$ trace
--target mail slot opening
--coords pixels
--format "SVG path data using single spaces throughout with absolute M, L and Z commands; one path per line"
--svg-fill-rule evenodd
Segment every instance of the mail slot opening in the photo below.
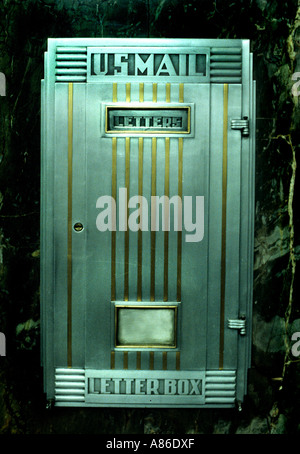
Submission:
M 110 106 L 106 106 L 106 123 L 105 132 L 108 133 L 124 132 L 143 133 L 181 133 L 190 134 L 190 106 L 176 107 L 167 107 L 163 106 L 157 107 L 146 107 Z
M 138 348 L 176 348 L 177 344 L 176 340 L 177 332 L 177 306 L 150 307 L 140 306 L 131 307 L 129 306 L 116 306 L 115 311 L 115 346 L 127 348 L 129 347 Z

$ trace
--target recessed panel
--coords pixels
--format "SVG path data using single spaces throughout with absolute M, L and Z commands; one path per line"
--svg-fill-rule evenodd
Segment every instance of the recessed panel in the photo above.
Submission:
M 115 335 L 116 347 L 121 347 L 168 348 L 176 348 L 176 333 L 177 311 L 177 307 L 147 307 L 143 306 L 139 307 L 128 307 L 116 306 L 116 316 Z

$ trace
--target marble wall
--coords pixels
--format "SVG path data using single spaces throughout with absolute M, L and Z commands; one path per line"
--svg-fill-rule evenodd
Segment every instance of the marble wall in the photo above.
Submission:
M 7 337 L 6 357 L 0 357 L 0 434 L 75 433 L 159 433 L 163 434 L 228 433 L 299 433 L 300 361 L 291 351 L 293 333 L 300 332 L 300 312 L 296 268 L 300 253 L 296 166 L 299 144 L 300 103 L 293 74 L 300 72 L 300 6 L 297 1 L 245 0 L 85 0 L 3 0 L 0 4 L 0 71 L 6 76 L 6 96 L 0 96 L 0 330 Z M 257 84 L 257 120 L 256 187 L 253 340 L 252 368 L 249 373 L 249 389 L 243 411 L 230 410 L 112 409 L 47 409 L 43 394 L 39 354 L 39 275 L 40 81 L 43 75 L 43 55 L 48 37 L 148 37 L 249 38 L 254 56 L 254 73 Z

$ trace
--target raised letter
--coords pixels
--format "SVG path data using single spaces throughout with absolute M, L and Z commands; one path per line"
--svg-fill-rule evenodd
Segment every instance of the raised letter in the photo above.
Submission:
M 167 75 L 172 76 L 176 76 L 176 73 L 172 62 L 169 55 L 167 54 L 165 54 L 160 64 L 156 74 L 157 76 L 161 75 L 165 76 Z
M 114 74 L 123 75 L 128 75 L 128 54 L 115 54 L 115 63 Z
M 146 60 L 147 61 L 143 61 L 139 54 L 135 54 L 135 75 L 144 75 L 153 76 L 154 74 L 154 55 L 150 54 Z
M 160 394 L 158 393 L 159 381 L 156 379 L 148 379 L 147 382 L 146 393 L 147 395 L 154 394 Z
M 102 54 L 96 53 L 98 54 L 93 54 L 91 55 L 92 61 L 92 67 L 91 74 L 97 76 L 106 75 L 108 71 L 108 54 Z
M 166 380 L 168 379 L 165 379 L 164 384 L 164 388 L 165 394 L 169 394 L 173 395 L 176 394 L 176 380 L 172 379 Z

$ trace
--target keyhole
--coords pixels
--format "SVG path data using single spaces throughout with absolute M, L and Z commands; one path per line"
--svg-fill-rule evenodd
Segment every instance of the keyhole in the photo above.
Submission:
M 79 222 L 78 222 L 74 224 L 74 227 L 73 227 L 76 232 L 79 232 L 83 230 L 83 224 Z

